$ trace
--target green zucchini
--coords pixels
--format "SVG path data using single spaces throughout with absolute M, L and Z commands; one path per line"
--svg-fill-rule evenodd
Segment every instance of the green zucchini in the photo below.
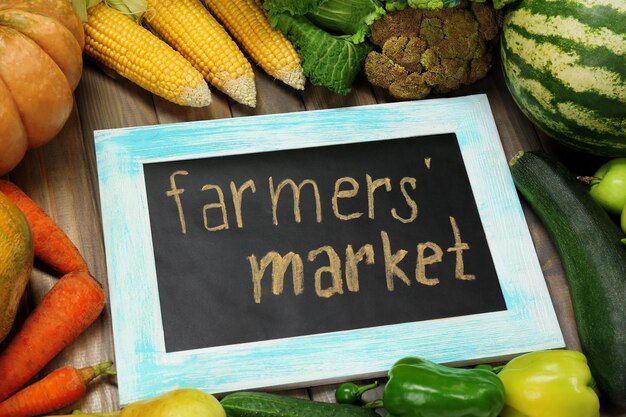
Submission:
M 558 251 L 566 274 L 575 317 L 576 325 L 583 352 L 587 357 L 592 373 L 603 396 L 613 404 L 626 405 L 626 248 L 619 242 L 624 235 L 611 218 L 590 196 L 587 190 L 563 164 L 540 152 L 521 152 L 510 161 L 511 172 L 515 185 L 545 225 Z
M 354 405 L 322 402 L 262 392 L 236 392 L 225 396 L 220 401 L 225 410 L 228 417 L 380 417 L 374 410 Z

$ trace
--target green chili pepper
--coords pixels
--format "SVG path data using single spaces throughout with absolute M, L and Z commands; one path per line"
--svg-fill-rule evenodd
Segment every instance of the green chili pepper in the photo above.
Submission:
M 382 399 L 365 406 L 372 407 L 384 407 L 387 411 L 387 417 L 497 417 L 504 405 L 504 386 L 496 374 L 490 370 L 480 369 L 452 368 L 417 357 L 408 357 L 400 360 L 393 365 L 388 374 L 389 378 L 385 386 Z
M 337 403 L 351 404 L 356 405 L 361 401 L 361 397 L 363 393 L 374 388 L 378 387 L 378 380 L 368 385 L 360 386 L 354 383 L 350 382 L 343 383 L 338 386 L 335 391 L 335 398 Z

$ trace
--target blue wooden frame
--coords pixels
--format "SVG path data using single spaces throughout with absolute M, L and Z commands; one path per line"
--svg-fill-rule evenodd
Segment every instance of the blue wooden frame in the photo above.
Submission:
M 392 363 L 404 356 L 417 355 L 442 363 L 458 365 L 509 358 L 523 352 L 565 346 L 562 335 L 511 176 L 486 95 L 459 97 L 325 110 L 96 131 L 95 139 L 107 264 L 119 393 L 122 405 L 180 387 L 195 387 L 217 394 L 245 389 L 277 389 L 384 375 Z M 453 132 L 457 136 L 481 219 L 507 306 L 506 311 L 409 323 L 170 353 L 165 352 L 164 340 L 142 165 L 149 162 L 201 158 L 436 134 Z

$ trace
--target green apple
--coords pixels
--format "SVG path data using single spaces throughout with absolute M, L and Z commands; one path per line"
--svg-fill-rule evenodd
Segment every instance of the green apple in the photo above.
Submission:
M 626 158 L 614 158 L 600 166 L 594 175 L 590 183 L 590 194 L 593 199 L 611 214 L 618 216 L 622 213 L 622 209 L 626 206 Z

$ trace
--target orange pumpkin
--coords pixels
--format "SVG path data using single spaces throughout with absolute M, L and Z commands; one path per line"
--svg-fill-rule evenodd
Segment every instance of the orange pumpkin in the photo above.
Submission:
M 82 74 L 82 50 L 84 46 L 84 34 L 81 21 L 67 0 L 0 0 L 0 175 L 7 173 L 21 161 L 27 150 L 42 146 L 56 136 L 69 118 L 73 108 L 73 94 Z

